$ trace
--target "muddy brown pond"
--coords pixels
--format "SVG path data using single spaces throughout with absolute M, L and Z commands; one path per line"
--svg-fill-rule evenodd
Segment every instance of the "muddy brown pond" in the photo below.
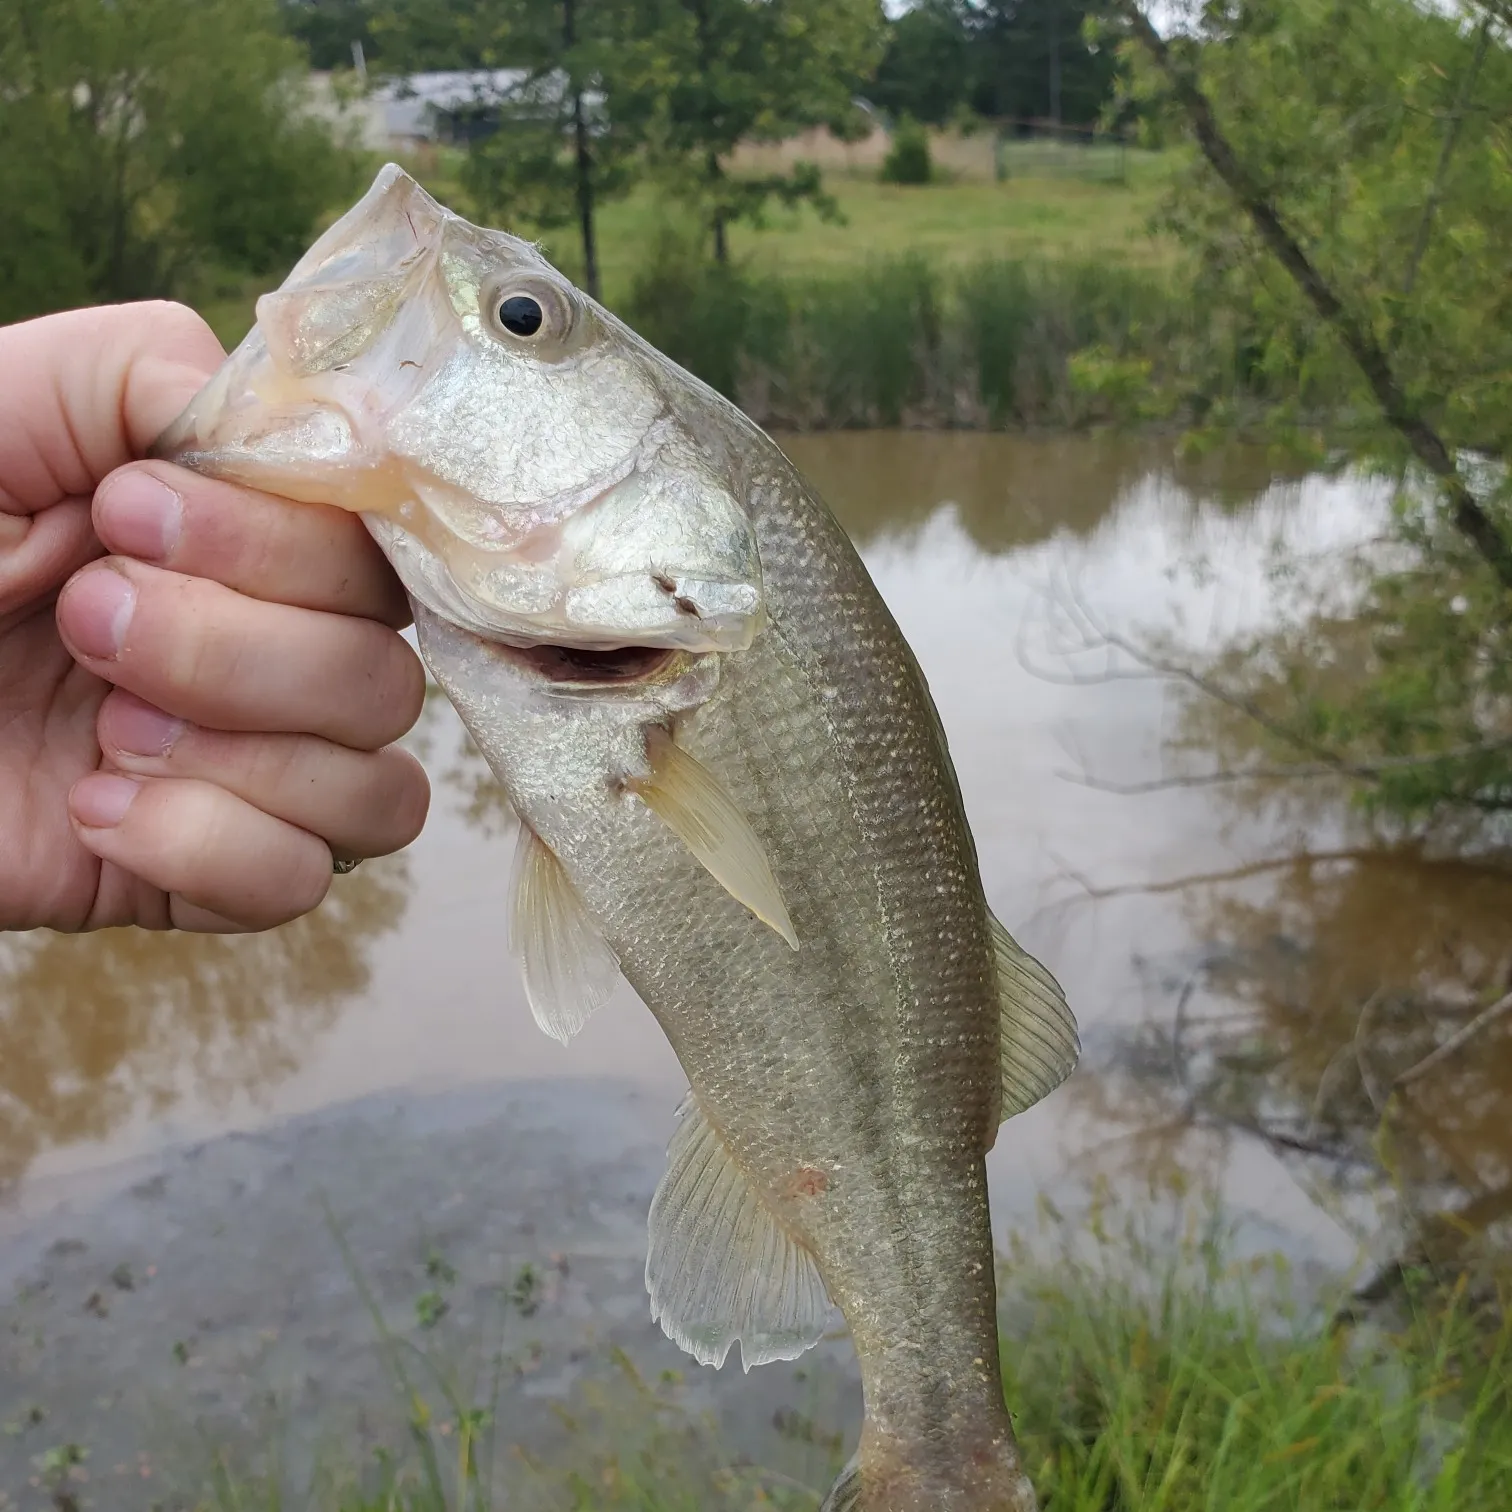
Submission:
M 614 1346 L 646 1376 L 683 1369 L 678 1405 L 714 1420 L 707 1439 L 819 1487 L 858 1408 L 843 1340 L 748 1377 L 689 1368 L 651 1324 L 641 1284 L 645 1215 L 684 1082 L 651 1016 L 625 988 L 565 1050 L 535 1030 L 504 937 L 512 821 L 450 709 L 435 698 L 413 739 L 437 787 L 429 828 L 408 853 L 338 879 L 316 915 L 264 936 L 225 940 L 112 931 L 79 940 L 41 934 L 0 941 L 0 1509 L 52 1507 L 45 1454 L 63 1443 L 87 1450 L 79 1506 L 191 1506 L 196 1476 L 222 1446 L 251 1457 L 276 1438 L 295 1478 L 401 1431 L 405 1413 L 378 1357 L 373 1307 L 395 1334 L 439 1351 L 459 1381 L 509 1358 L 507 1432 L 529 1463 L 585 1452 L 583 1398 L 613 1374 Z M 1244 449 L 1181 462 L 1164 442 L 857 432 L 785 443 L 850 531 L 924 668 L 949 737 L 993 910 L 1062 980 L 1083 1029 L 1084 1063 L 1067 1088 L 1004 1128 L 989 1163 L 998 1236 L 1038 1232 L 1044 1196 L 1072 1220 L 1097 1194 L 1154 1210 L 1179 1190 L 1214 1193 L 1243 1253 L 1279 1250 L 1320 1277 L 1354 1270 L 1367 1293 L 1419 1258 L 1464 1258 L 1512 1215 L 1512 1038 L 1503 1019 L 1426 1066 L 1423 1060 L 1509 988 L 1512 876 L 1371 840 L 1336 793 L 1146 786 L 1172 769 L 1173 687 L 1073 647 L 1072 600 L 1121 633 L 1207 648 L 1280 612 L 1265 568 L 1278 542 L 1318 563 L 1372 534 L 1388 505 L 1385 488 L 1360 476 L 1284 476 Z

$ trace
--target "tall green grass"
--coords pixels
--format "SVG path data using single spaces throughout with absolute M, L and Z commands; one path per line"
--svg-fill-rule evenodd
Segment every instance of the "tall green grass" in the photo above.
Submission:
M 1190 1242 L 1174 1255 L 1124 1236 L 1068 1245 L 1051 1263 L 1019 1257 L 1003 1274 L 1005 1390 L 1044 1512 L 1502 1512 L 1512 1505 L 1512 1336 L 1500 1298 L 1465 1286 L 1418 1281 L 1387 1316 L 1336 1326 L 1326 1304 L 1290 1302 L 1288 1268 L 1279 1260 L 1225 1266 L 1216 1244 Z M 198 1512 L 284 1512 L 317 1505 L 325 1512 L 499 1512 L 547 1508 L 586 1512 L 727 1512 L 754 1508 L 813 1509 L 827 1487 L 840 1455 L 819 1455 L 807 1486 L 736 1463 L 721 1450 L 715 1428 L 681 1411 L 675 1378 L 648 1383 L 624 1360 L 621 1382 L 572 1404 L 566 1456 L 548 1464 L 498 1446 L 489 1410 L 446 1389 L 429 1397 L 402 1363 L 396 1385 L 410 1415 L 410 1441 L 368 1465 L 291 1496 L 286 1487 L 220 1466 Z
M 750 269 L 711 267 L 672 234 L 662 236 L 621 304 L 626 317 L 648 340 L 725 394 L 765 426 L 804 429 L 871 427 L 1054 427 L 1191 418 L 1219 403 L 1263 402 L 1266 383 L 1243 368 L 1244 335 L 1196 313 L 1169 272 L 1108 261 L 1094 263 L 1026 258 L 989 258 L 957 268 L 913 253 L 871 259 L 841 274 L 769 274 Z

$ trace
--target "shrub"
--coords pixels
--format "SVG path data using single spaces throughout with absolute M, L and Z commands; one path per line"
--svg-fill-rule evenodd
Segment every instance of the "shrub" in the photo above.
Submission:
M 899 122 L 893 134 L 892 145 L 880 171 L 880 178 L 885 182 L 916 185 L 930 182 L 933 175 L 927 132 L 923 126 L 906 115 Z

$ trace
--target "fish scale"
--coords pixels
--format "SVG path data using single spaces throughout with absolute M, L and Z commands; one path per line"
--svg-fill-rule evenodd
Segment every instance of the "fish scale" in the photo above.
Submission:
M 545 1030 L 568 1039 L 623 974 L 658 1018 L 691 1084 L 650 1214 L 647 1283 L 655 1318 L 703 1362 L 791 1359 L 818 1340 L 837 1304 L 858 1350 L 866 1408 L 858 1452 L 824 1505 L 835 1512 L 1034 1512 L 1001 1387 L 985 1156 L 1001 1120 L 1053 1091 L 1076 1061 L 1076 1028 L 1057 985 L 991 918 L 945 736 L 917 663 L 843 531 L 775 444 L 730 405 L 572 287 L 529 244 L 453 217 L 392 165 L 259 307 L 259 326 L 158 446 L 159 453 L 211 474 L 361 512 L 410 593 L 423 656 L 502 783 L 522 823 L 511 926 L 531 1005 Z M 501 321 L 503 301 L 537 307 L 529 339 Z

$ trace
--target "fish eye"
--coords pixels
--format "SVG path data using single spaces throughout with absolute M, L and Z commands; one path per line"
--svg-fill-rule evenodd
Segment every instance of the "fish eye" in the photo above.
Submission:
M 544 321 L 544 312 L 538 300 L 527 294 L 511 294 L 500 300 L 497 311 L 497 318 L 501 328 L 518 337 L 527 338 L 536 336 Z
M 576 308 L 569 295 L 546 280 L 527 279 L 519 282 L 503 283 L 484 293 L 481 309 L 486 322 L 498 336 L 534 346 L 543 343 L 555 345 L 569 338 L 575 324 Z

